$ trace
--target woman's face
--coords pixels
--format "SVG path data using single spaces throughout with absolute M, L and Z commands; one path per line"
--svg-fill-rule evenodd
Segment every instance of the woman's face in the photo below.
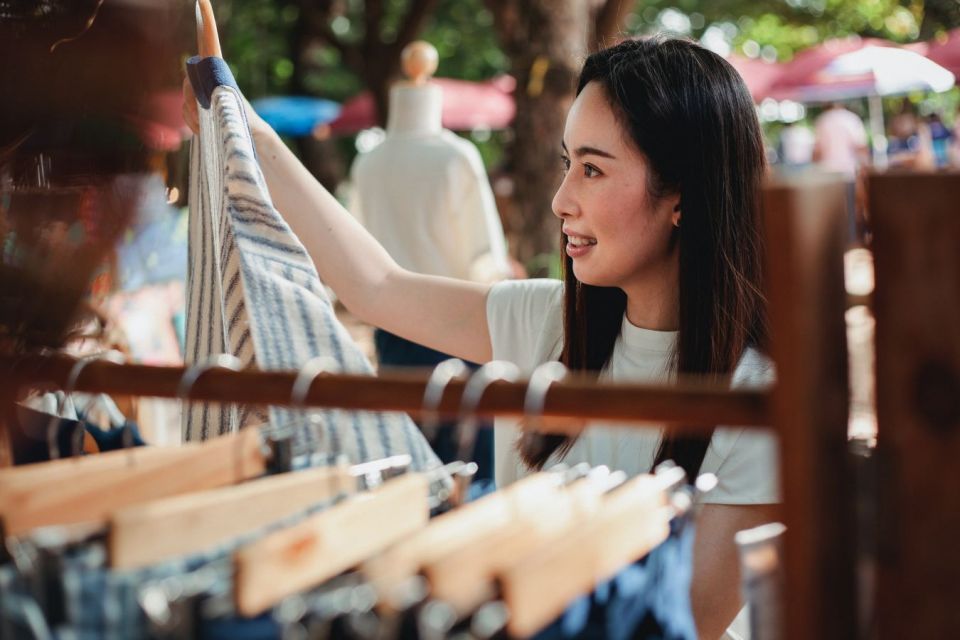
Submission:
M 657 200 L 648 193 L 648 164 L 617 119 L 601 86 L 591 81 L 579 95 L 568 112 L 563 141 L 563 161 L 566 169 L 563 181 L 553 200 L 552 210 L 563 222 L 566 253 L 572 258 L 574 275 L 584 284 L 621 287 L 629 294 L 632 287 L 648 285 L 651 278 L 660 278 L 675 260 L 676 252 L 670 241 L 673 225 L 681 216 L 674 209 L 679 201 L 679 195 L 668 195 Z

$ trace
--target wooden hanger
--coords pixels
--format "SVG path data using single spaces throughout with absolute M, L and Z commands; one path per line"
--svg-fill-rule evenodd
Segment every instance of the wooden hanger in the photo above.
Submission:
M 500 571 L 517 563 L 527 555 L 544 546 L 549 545 L 567 533 L 582 525 L 600 509 L 603 495 L 610 485 L 596 479 L 582 478 L 567 486 L 556 486 L 552 492 L 544 492 L 536 503 L 520 511 L 504 526 L 481 539 L 426 562 L 421 571 L 429 583 L 431 597 L 451 605 L 461 618 L 473 612 L 483 604 L 496 596 L 495 577 Z
M 591 592 L 600 582 L 613 576 L 618 570 L 642 557 L 667 538 L 673 509 L 669 507 L 667 489 L 683 479 L 682 470 L 674 469 L 658 476 L 644 475 L 635 478 L 605 496 L 599 509 L 590 519 L 552 542 L 533 551 L 512 566 L 504 569 L 497 576 L 502 598 L 511 612 L 506 628 L 512 637 L 526 637 L 536 633 L 558 617 L 575 598 Z
M 148 446 L 125 450 L 110 451 L 89 456 L 80 456 L 33 463 L 0 469 L 0 493 L 14 487 L 35 487 L 44 482 L 70 477 L 74 474 L 96 469 L 102 470 L 128 467 L 141 464 L 155 458 L 175 457 L 182 449 L 178 447 L 154 447 Z
M 334 577 L 424 526 L 429 518 L 428 490 L 430 485 L 427 476 L 418 473 L 404 475 L 387 482 L 380 487 L 348 499 L 291 527 L 267 536 L 242 548 L 234 554 L 234 594 L 237 611 L 244 616 L 257 616 L 289 595 L 306 590 Z
M 261 445 L 261 435 L 255 428 L 240 433 L 221 437 L 204 443 L 189 443 L 178 448 L 158 449 L 154 452 L 122 451 L 79 459 L 52 462 L 53 470 L 28 468 L 5 470 L 0 492 L 0 517 L 5 535 L 21 535 L 36 527 L 85 523 L 106 525 L 109 514 L 120 508 L 159 498 L 217 487 L 264 475 L 268 460 Z
M 345 464 L 333 467 L 317 468 L 271 476 L 235 486 L 192 493 L 153 501 L 122 509 L 112 514 L 109 519 L 108 548 L 110 567 L 128 569 L 146 566 L 167 559 L 199 552 L 297 513 L 326 500 L 353 493 L 358 483 Z
M 216 22 L 212 6 L 209 0 L 197 0 L 196 7 L 196 16 L 198 35 L 198 52 L 201 57 L 215 57 L 222 58 L 222 53 L 219 40 Z
M 399 542 L 382 553 L 369 558 L 359 569 L 381 596 L 379 606 L 386 610 L 391 610 L 396 597 L 408 579 L 418 574 L 421 568 L 457 550 L 468 547 L 508 524 L 521 513 L 535 508 L 545 496 L 555 492 L 563 479 L 556 473 L 539 473 L 522 479 L 502 490 L 434 518 L 426 527 Z

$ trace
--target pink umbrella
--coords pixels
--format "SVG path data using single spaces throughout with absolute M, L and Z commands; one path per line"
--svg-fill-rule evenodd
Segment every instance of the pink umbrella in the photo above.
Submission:
M 743 56 L 736 54 L 732 54 L 726 59 L 737 71 L 745 82 L 755 102 L 759 102 L 768 96 L 770 87 L 780 75 L 783 69 L 783 65 Z
M 479 127 L 502 129 L 511 123 L 515 114 L 515 104 L 512 94 L 515 84 L 514 78 L 507 76 L 501 76 L 485 82 L 475 82 L 445 78 L 434 78 L 431 82 L 443 90 L 443 101 L 442 121 L 444 127 L 453 130 L 469 130 Z M 376 125 L 374 101 L 370 92 L 363 92 L 343 104 L 340 116 L 329 125 L 333 135 L 349 135 Z

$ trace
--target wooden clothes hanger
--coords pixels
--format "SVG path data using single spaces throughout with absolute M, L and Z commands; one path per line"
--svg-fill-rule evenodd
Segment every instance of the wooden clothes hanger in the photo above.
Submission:
M 243 616 L 257 616 L 284 598 L 318 585 L 353 567 L 424 526 L 429 518 L 429 481 L 426 474 L 409 474 L 390 480 L 380 487 L 350 498 L 291 527 L 266 536 L 242 548 L 234 554 L 234 594 L 236 610 Z
M 63 460 L 63 464 L 52 470 L 42 469 L 6 470 L 0 485 L 0 517 L 5 535 L 21 535 L 36 527 L 85 523 L 105 525 L 110 514 L 120 508 L 153 499 L 221 486 L 264 475 L 268 460 L 261 447 L 261 435 L 254 430 L 247 431 L 203 443 L 188 444 L 174 449 L 149 452 L 118 451 L 77 460 Z M 107 460 L 96 460 L 102 456 L 110 456 Z
M 379 554 L 368 557 L 360 567 L 360 571 L 376 589 L 380 597 L 380 607 L 388 611 L 394 608 L 393 603 L 403 599 L 398 597 L 410 578 L 418 574 L 422 568 L 455 551 L 469 546 L 507 525 L 522 512 L 533 509 L 545 496 L 555 491 L 561 480 L 558 474 L 546 472 L 529 476 L 497 492 L 432 519 L 426 527 Z
M 591 592 L 599 583 L 611 577 L 620 569 L 641 558 L 666 539 L 675 510 L 670 506 L 668 491 L 684 480 L 683 470 L 675 467 L 659 474 L 637 476 L 605 496 L 600 509 L 589 519 L 529 553 L 518 562 L 500 571 L 496 577 L 502 599 L 510 612 L 506 628 L 512 637 L 528 637 L 554 621 L 575 598 Z
M 251 481 L 240 485 L 190 493 L 131 506 L 115 512 L 109 517 L 107 545 L 109 564 L 114 569 L 129 569 L 142 567 L 169 559 L 201 552 L 241 535 L 294 515 L 322 502 L 356 491 L 356 481 L 345 464 L 281 474 Z
M 159 498 L 223 486 L 264 475 L 268 467 L 269 453 L 262 445 L 261 434 L 254 429 L 202 443 L 190 443 L 174 448 L 141 448 L 37 464 L 0 471 L 0 519 L 5 535 L 22 535 L 37 527 L 76 524 L 106 525 L 109 514 L 121 508 Z M 184 375 L 180 398 L 188 397 L 193 384 L 208 370 L 215 368 L 238 369 L 234 358 L 219 357 L 189 369 Z M 79 377 L 79 362 L 69 377 L 72 385 Z
M 283 473 L 236 486 L 194 492 L 135 505 L 114 512 L 109 518 L 108 539 L 109 564 L 114 568 L 136 568 L 170 558 L 201 552 L 244 533 L 250 532 L 338 496 L 351 494 L 357 490 L 357 481 L 352 469 L 345 464 L 301 470 L 295 473 Z M 331 362 L 328 357 L 310 359 L 301 368 L 292 387 L 289 404 L 294 407 L 303 407 L 306 394 L 318 376 L 328 371 Z M 407 463 L 404 455 L 378 463 L 385 469 Z M 203 371 L 198 369 L 194 374 L 184 374 L 184 383 L 191 386 Z M 278 429 L 272 429 L 274 433 L 289 433 L 301 425 L 287 425 Z
M 479 539 L 431 559 L 422 566 L 421 572 L 428 580 L 431 597 L 451 605 L 459 618 L 465 617 L 496 596 L 495 578 L 500 571 L 516 564 L 529 554 L 554 542 L 583 524 L 601 509 L 604 493 L 623 482 L 626 478 L 622 473 L 610 474 L 599 474 L 577 479 L 570 484 L 558 485 L 551 491 L 542 493 L 536 503 L 517 512 L 514 517 L 498 529 Z
M 198 33 L 198 52 L 201 57 L 215 57 L 222 58 L 222 54 L 215 17 L 210 0 L 197 0 L 196 7 L 196 17 Z

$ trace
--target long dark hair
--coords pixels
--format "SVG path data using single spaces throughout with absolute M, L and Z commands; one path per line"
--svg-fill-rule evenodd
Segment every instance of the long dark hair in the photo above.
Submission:
M 626 41 L 587 58 L 578 83 L 578 95 L 589 82 L 599 82 L 623 127 L 649 164 L 648 194 L 655 199 L 671 194 L 680 194 L 681 222 L 673 237 L 679 248 L 679 332 L 674 354 L 675 369 L 680 374 L 699 374 L 715 380 L 727 380 L 747 347 L 766 345 L 765 299 L 762 292 L 762 242 L 759 218 L 760 187 L 766 168 L 761 134 L 751 97 L 738 73 L 719 56 L 691 42 L 677 39 L 656 38 Z M 564 339 L 560 360 L 571 370 L 600 372 L 610 361 L 626 309 L 627 295 L 618 288 L 591 286 L 575 279 L 570 256 L 563 257 L 564 298 Z M 666 431 L 654 464 L 670 459 L 683 468 L 691 479 L 699 473 L 713 430 L 701 436 L 678 436 Z M 522 458 L 530 467 L 541 468 L 555 451 L 567 452 L 574 442 L 573 436 L 523 434 L 519 446 Z

